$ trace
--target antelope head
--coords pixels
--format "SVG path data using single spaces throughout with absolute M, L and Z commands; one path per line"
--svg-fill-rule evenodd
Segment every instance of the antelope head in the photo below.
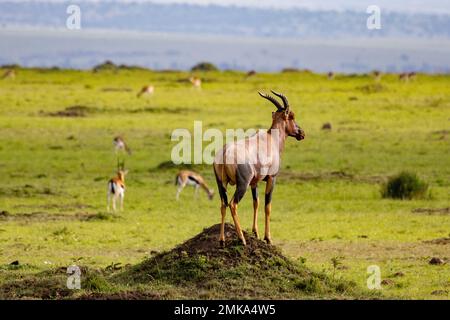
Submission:
M 214 190 L 212 189 L 208 189 L 208 199 L 211 200 L 213 199 L 214 195 Z
M 288 136 L 295 137 L 299 141 L 305 139 L 305 134 L 304 130 L 300 128 L 295 119 L 295 114 L 290 109 L 289 103 L 286 97 L 282 94 L 278 93 L 274 91 L 270 91 L 275 95 L 281 99 L 284 105 L 282 105 L 273 97 L 269 95 L 258 92 L 260 96 L 270 101 L 277 107 L 277 111 L 272 113 L 272 117 L 274 122 L 280 122 L 284 123 L 285 133 Z

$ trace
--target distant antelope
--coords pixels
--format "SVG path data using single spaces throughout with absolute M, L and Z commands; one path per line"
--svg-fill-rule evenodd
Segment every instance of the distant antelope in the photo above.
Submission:
M 333 72 L 328 72 L 327 75 L 327 77 L 329 80 L 333 80 L 335 75 L 334 74 Z
M 16 77 L 16 73 L 14 69 L 8 69 L 10 70 L 6 70 L 2 77 L 2 79 L 14 79 Z
M 153 95 L 154 91 L 154 86 L 152 85 L 148 85 L 143 87 L 142 88 L 137 95 L 138 98 L 142 96 L 143 95 Z
M 409 77 L 408 78 L 408 73 L 401 73 L 399 76 L 399 80 L 402 81 L 408 81 Z
M 203 177 L 197 173 L 187 170 L 182 170 L 176 175 L 175 184 L 177 187 L 176 200 L 179 200 L 179 195 L 186 185 L 191 185 L 195 187 L 195 197 L 199 196 L 198 195 L 198 190 L 200 187 L 204 189 L 208 196 L 209 200 L 212 200 L 214 193 L 214 191 L 208 187 Z
M 201 89 L 202 82 L 200 78 L 193 76 L 189 78 L 189 80 L 192 84 L 194 87 L 195 88 Z
M 107 211 L 110 212 L 110 203 L 112 199 L 112 207 L 114 213 L 116 210 L 116 200 L 120 198 L 120 210 L 123 211 L 123 207 L 125 191 L 125 177 L 129 171 L 125 169 L 125 165 L 123 161 L 120 165 L 118 162 L 118 167 L 117 176 L 112 178 L 108 181 L 107 200 Z
M 255 70 L 251 70 L 247 72 L 245 79 L 247 79 L 256 75 L 256 71 Z
M 126 143 L 124 139 L 120 136 L 116 136 L 113 140 L 113 146 L 114 144 L 116 154 L 120 151 L 125 151 L 130 155 L 132 154 L 131 150 Z
M 265 239 L 268 244 L 272 243 L 270 232 L 270 225 L 271 203 L 276 177 L 280 168 L 280 162 L 286 139 L 289 136 L 294 137 L 299 141 L 304 139 L 305 133 L 296 123 L 294 114 L 291 110 L 287 99 L 284 95 L 271 91 L 283 101 L 283 106 L 273 97 L 259 92 L 260 96 L 272 102 L 278 110 L 272 113 L 272 124 L 268 130 L 260 130 L 255 134 L 247 138 L 226 144 L 216 155 L 213 166 L 221 200 L 221 213 L 222 217 L 219 241 L 223 245 L 225 241 L 224 226 L 227 207 L 230 207 L 231 213 L 237 233 L 243 244 L 247 244 L 242 232 L 237 212 L 238 204 L 246 192 L 247 188 L 251 187 L 253 199 L 253 232 L 258 238 L 257 218 L 259 203 L 257 188 L 258 182 L 262 180 L 266 182 L 265 197 Z M 236 185 L 236 190 L 230 202 L 228 203 L 227 184 Z
M 374 72 L 373 70 L 373 75 L 376 82 L 378 82 L 382 79 L 381 78 L 382 73 L 380 71 L 376 70 Z
M 416 72 L 411 72 L 409 73 L 408 74 L 408 79 L 411 80 L 415 80 L 416 78 L 416 74 L 417 76 Z

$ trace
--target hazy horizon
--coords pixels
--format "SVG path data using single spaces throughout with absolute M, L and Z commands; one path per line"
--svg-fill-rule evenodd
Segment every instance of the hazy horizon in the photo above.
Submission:
M 0 65 L 17 64 L 36 67 L 51 66 L 87 69 L 108 59 L 120 64 L 137 65 L 154 69 L 178 69 L 187 70 L 199 61 L 209 61 L 224 69 L 278 71 L 284 68 L 309 69 L 320 72 L 332 71 L 349 73 L 366 72 L 376 69 L 386 72 L 396 72 L 417 71 L 435 73 L 450 72 L 450 4 L 442 0 L 433 0 L 425 4 L 411 0 L 407 5 L 399 0 L 376 2 L 382 9 L 381 30 L 369 30 L 366 26 L 366 8 L 372 1 L 361 0 L 338 1 L 250 0 L 245 1 L 229 0 L 102 0 L 78 0 L 81 10 L 81 30 L 70 30 L 66 28 L 67 7 L 73 1 L 59 0 L 9 0 L 0 2 Z

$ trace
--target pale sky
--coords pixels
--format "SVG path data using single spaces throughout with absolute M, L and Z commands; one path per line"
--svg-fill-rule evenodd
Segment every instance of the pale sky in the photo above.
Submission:
M 166 3 L 180 3 L 204 5 L 214 4 L 219 5 L 231 5 L 257 7 L 290 8 L 305 8 L 313 10 L 342 10 L 351 9 L 364 11 L 370 5 L 378 5 L 382 9 L 390 11 L 442 13 L 450 14 L 450 0 L 77 0 L 72 2 L 143 2 Z M 25 2 L 29 1 L 40 2 L 68 2 L 68 0 L 0 0 L 0 2 Z

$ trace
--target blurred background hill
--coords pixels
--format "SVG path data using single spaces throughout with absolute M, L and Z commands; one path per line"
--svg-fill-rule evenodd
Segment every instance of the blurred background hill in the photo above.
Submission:
M 223 69 L 257 69 L 263 71 L 276 71 L 284 67 L 307 68 L 322 72 L 332 70 L 346 72 L 366 72 L 375 69 L 396 72 L 404 71 L 449 72 L 450 66 L 450 2 L 435 0 L 424 3 L 416 1 L 380 1 L 382 30 L 368 30 L 366 26 L 368 1 L 301 1 L 283 0 L 243 1 L 223 0 L 133 1 L 129 0 L 113 1 L 83 0 L 77 2 L 82 12 L 82 29 L 75 31 L 66 29 L 66 7 L 74 2 L 54 0 L 12 0 L 0 2 L 0 64 L 17 63 L 27 66 L 45 66 L 56 65 L 62 67 L 87 68 L 108 58 L 118 63 L 139 64 L 156 69 L 187 69 L 200 60 L 211 61 Z

